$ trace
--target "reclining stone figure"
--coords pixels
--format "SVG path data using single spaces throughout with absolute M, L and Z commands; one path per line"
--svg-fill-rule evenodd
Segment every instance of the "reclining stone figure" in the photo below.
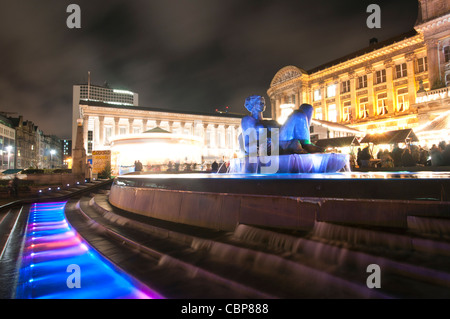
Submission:
M 246 156 L 253 154 L 259 154 L 270 155 L 274 153 L 282 155 L 291 154 L 302 154 L 324 152 L 323 149 L 311 143 L 310 138 L 310 127 L 313 110 L 312 106 L 308 104 L 302 104 L 299 109 L 295 111 L 291 114 L 282 126 L 274 120 L 263 120 L 262 115 L 265 109 L 265 99 L 261 96 L 255 95 L 248 97 L 245 101 L 245 107 L 252 114 L 244 117 L 241 121 L 242 134 L 239 138 L 241 149 Z M 280 147 L 278 152 L 272 149 L 272 144 Z M 278 143 L 272 143 L 272 138 L 278 138 Z

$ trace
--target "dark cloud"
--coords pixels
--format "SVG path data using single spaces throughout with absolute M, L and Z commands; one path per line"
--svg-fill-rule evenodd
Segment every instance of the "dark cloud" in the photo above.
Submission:
M 282 66 L 295 65 L 307 70 L 367 46 L 370 38 L 376 37 L 383 40 L 413 29 L 417 15 L 417 0 L 377 1 L 382 11 L 382 29 L 370 29 L 366 28 L 367 6 L 375 1 L 343 1 L 320 0 L 310 1 L 288 0 L 134 0 L 89 1 L 23 0 L 9 3 L 2 7 L 0 23 L 0 47 L 2 67 L 0 73 L 0 111 L 14 111 L 33 121 L 48 134 L 55 134 L 61 137 L 70 137 L 72 94 L 72 85 L 87 81 L 87 71 L 91 72 L 92 81 L 100 85 L 107 81 L 111 86 L 129 89 L 139 93 L 141 105 L 171 109 L 212 112 L 217 108 L 228 106 L 235 112 L 243 112 L 243 100 L 250 94 L 265 94 L 274 75 Z M 82 29 L 71 30 L 66 27 L 66 8 L 71 3 L 77 3 L 82 9 Z

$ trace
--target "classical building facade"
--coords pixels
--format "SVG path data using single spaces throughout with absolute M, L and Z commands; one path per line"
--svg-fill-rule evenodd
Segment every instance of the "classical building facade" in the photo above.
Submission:
M 106 82 L 104 86 L 92 85 L 90 81 L 86 84 L 73 85 L 72 123 L 72 140 L 75 141 L 76 137 L 77 119 L 81 119 L 80 107 L 79 107 L 81 99 L 91 102 L 99 102 L 114 106 L 138 106 L 139 102 L 138 94 L 127 90 L 116 89 L 110 88 Z
M 307 71 L 295 66 L 286 66 L 276 73 L 267 92 L 270 99 L 272 110 L 272 117 L 282 123 L 291 112 L 304 102 L 314 106 L 314 119 L 339 123 L 366 133 L 376 133 L 401 129 L 421 127 L 450 110 L 450 2 L 442 0 L 420 0 L 419 16 L 414 30 L 387 41 L 371 43 L 369 47 L 311 70 Z
M 191 135 L 199 137 L 204 141 L 202 155 L 205 161 L 210 162 L 216 160 L 229 159 L 239 152 L 238 136 L 240 132 L 240 126 L 241 116 L 224 113 L 211 114 L 194 112 L 185 112 L 137 106 L 122 106 L 99 102 L 81 100 L 79 105 L 80 117 L 88 125 L 83 125 L 83 137 L 88 157 L 93 151 L 102 150 L 109 150 L 114 138 L 126 135 L 139 134 L 154 128 L 159 127 L 173 133 Z

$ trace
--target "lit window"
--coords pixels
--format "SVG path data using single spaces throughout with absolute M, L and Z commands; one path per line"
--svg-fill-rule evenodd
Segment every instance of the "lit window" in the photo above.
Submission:
M 417 66 L 416 64 L 417 69 L 417 73 L 419 73 L 424 72 L 428 70 L 427 59 L 427 57 L 423 57 L 418 59 L 417 60 Z
M 351 119 L 351 101 L 345 101 L 343 104 L 343 121 L 350 121 Z
M 348 80 L 343 82 L 342 83 L 342 88 L 341 93 L 345 93 L 350 92 L 350 80 Z
M 322 120 L 323 116 L 322 113 L 322 109 L 321 107 L 316 109 L 315 110 L 315 118 L 319 120 Z
M 337 122 L 337 114 L 336 105 L 334 104 L 332 104 L 328 106 L 328 121 L 333 122 Z
M 382 70 L 380 70 L 376 72 L 376 84 L 377 84 L 381 83 L 386 82 L 386 70 L 384 69 Z
M 401 63 L 403 64 L 396 65 L 396 78 L 399 78 L 407 76 L 407 67 L 406 63 Z
M 397 91 L 397 111 L 401 112 L 406 110 L 409 109 L 408 94 L 408 90 L 407 88 L 403 88 L 398 90 Z
M 320 89 L 316 89 L 315 91 L 314 89 L 314 101 L 318 101 L 321 100 L 322 96 L 321 98 L 321 91 Z
M 327 96 L 328 98 L 333 97 L 335 97 L 336 93 L 336 85 L 334 84 L 327 86 Z
M 445 48 L 444 46 L 444 58 L 446 63 L 450 61 L 450 46 L 446 46 Z
M 377 94 L 377 114 L 380 115 L 384 115 L 388 113 L 387 106 L 387 93 Z
M 368 108 L 368 98 L 366 97 L 359 99 L 359 118 L 365 118 L 369 117 Z
M 367 86 L 367 75 L 363 75 L 363 76 L 358 77 L 358 87 L 359 89 L 364 88 L 368 87 Z
M 108 143 L 112 135 L 112 127 L 108 126 L 106 126 L 105 129 L 105 139 Z

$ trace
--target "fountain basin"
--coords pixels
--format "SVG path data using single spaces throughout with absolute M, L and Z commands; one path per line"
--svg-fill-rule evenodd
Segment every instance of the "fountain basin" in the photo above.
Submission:
M 208 228 L 232 231 L 240 224 L 244 224 L 301 230 L 311 230 L 317 221 L 356 223 L 375 226 L 407 228 L 407 215 L 440 216 L 448 216 L 450 187 L 450 174 L 446 172 L 438 173 L 427 172 L 409 173 L 405 172 L 389 173 L 368 173 L 348 172 L 344 173 L 310 174 L 174 174 L 130 175 L 116 177 L 109 196 L 109 202 L 114 206 L 130 212 L 154 218 L 180 223 Z
M 334 173 L 342 171 L 350 171 L 350 157 L 348 154 L 332 153 L 317 153 L 315 154 L 296 154 L 273 156 L 263 156 L 255 157 L 235 158 L 230 161 L 229 173 L 236 174 L 248 173 L 253 174 L 258 174 L 263 173 L 266 171 L 272 173 Z

